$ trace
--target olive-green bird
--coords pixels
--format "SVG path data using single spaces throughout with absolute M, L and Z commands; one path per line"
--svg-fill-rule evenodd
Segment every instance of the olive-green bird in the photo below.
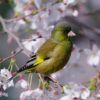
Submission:
M 49 75 L 57 71 L 58 71 L 63 68 L 68 61 L 71 54 L 72 48 L 72 43 L 70 38 L 72 38 L 67 34 L 70 33 L 71 29 L 70 25 L 68 23 L 64 22 L 60 22 L 56 24 L 51 34 L 51 37 L 40 47 L 35 55 L 31 56 L 31 57 L 27 63 L 16 72 L 9 80 L 9 81 L 15 77 L 15 76 L 21 72 L 34 72 L 39 73 L 45 75 Z

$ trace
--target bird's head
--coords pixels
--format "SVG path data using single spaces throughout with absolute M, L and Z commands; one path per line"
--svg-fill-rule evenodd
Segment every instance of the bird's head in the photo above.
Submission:
M 52 35 L 51 35 L 53 39 L 57 40 L 58 41 L 62 41 L 67 38 L 71 36 L 71 35 L 68 34 L 71 32 L 71 26 L 65 21 L 60 21 L 62 22 L 58 22 L 55 26 L 52 32 Z

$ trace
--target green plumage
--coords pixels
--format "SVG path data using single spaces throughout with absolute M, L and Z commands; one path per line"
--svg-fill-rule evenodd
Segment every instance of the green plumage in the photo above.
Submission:
M 72 46 L 71 42 L 67 39 L 68 40 L 65 40 L 59 43 L 54 43 L 56 42 L 52 40 L 52 41 L 54 45 L 48 47 L 48 49 L 43 52 L 47 52 L 43 55 L 49 59 L 45 60 L 43 60 L 45 61 L 35 67 L 34 70 L 39 73 L 44 74 L 50 74 L 55 72 L 63 68 L 66 63 L 67 63 L 71 53 L 72 47 Z M 41 52 L 40 52 L 37 53 L 41 58 L 43 53 Z M 39 49 L 42 49 L 46 47 L 43 46 L 43 47 Z M 48 42 L 47 43 L 50 45 Z
M 61 69 L 63 68 L 68 61 L 71 54 L 72 48 L 72 43 L 69 36 L 68 37 L 68 33 L 71 31 L 71 27 L 68 24 L 64 22 L 61 22 L 57 24 L 56 25 L 54 29 L 51 34 L 51 36 L 39 49 L 35 55 L 31 57 L 27 63 L 21 68 L 18 70 L 14 76 L 15 76 L 19 73 L 24 71 L 25 72 L 35 72 L 40 73 L 46 75 L 48 75 L 60 70 Z

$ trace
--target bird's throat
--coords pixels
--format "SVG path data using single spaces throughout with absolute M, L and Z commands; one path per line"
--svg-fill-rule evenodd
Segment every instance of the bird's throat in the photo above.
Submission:
M 60 32 L 56 32 L 56 33 L 52 35 L 52 39 L 57 42 L 59 42 L 63 41 L 67 39 L 67 36 L 66 36 Z

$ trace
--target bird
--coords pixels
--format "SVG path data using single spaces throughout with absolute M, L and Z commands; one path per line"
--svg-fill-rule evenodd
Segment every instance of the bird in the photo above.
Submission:
M 16 71 L 14 75 L 12 75 L 12 77 L 7 80 L 10 81 L 20 73 L 22 72 L 35 73 L 35 72 L 38 73 L 45 75 L 49 75 L 58 71 L 62 69 L 67 63 L 71 55 L 71 53 L 73 48 L 73 44 L 71 40 L 72 36 L 68 34 L 72 31 L 70 30 L 72 30 L 70 25 L 66 22 L 64 21 L 63 21 L 56 23 L 56 24 L 53 30 L 52 30 L 50 38 L 39 48 L 35 54 L 33 54 L 25 64 L 23 67 L 19 68 L 20 69 Z

